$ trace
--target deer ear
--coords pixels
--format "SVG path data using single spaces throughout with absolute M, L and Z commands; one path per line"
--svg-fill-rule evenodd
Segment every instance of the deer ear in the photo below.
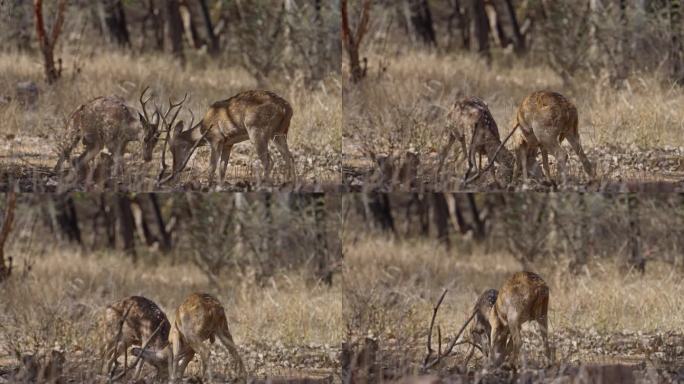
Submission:
M 146 122 L 146 120 L 144 116 L 139 112 L 138 113 L 140 122 Z

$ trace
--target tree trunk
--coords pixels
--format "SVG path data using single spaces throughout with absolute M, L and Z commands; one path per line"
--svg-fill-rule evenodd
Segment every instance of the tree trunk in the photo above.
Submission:
M 410 23 L 411 28 L 416 38 L 428 45 L 436 45 L 436 37 L 431 12 L 427 0 L 406 0 L 408 3 L 408 9 L 409 15 L 407 15 Z
M 173 56 L 177 59 L 181 66 L 185 66 L 185 57 L 184 57 L 182 40 L 183 36 L 183 24 L 180 12 L 178 0 L 167 0 L 166 3 L 167 17 L 167 21 Z
M 124 252 L 131 256 L 134 263 L 137 262 L 137 256 L 135 248 L 134 239 L 135 223 L 131 207 L 131 203 L 129 197 L 124 194 L 117 194 L 116 198 L 117 200 L 118 212 L 119 230 L 123 244 Z
M 684 79 L 684 73 L 682 61 L 684 58 L 684 49 L 682 41 L 681 7 L 681 0 L 670 0 L 670 19 L 671 41 L 671 49 L 672 77 L 680 84 Z
M 341 15 L 342 21 L 341 26 L 343 45 L 348 53 L 350 65 L 351 78 L 353 82 L 359 82 L 366 74 L 366 66 L 362 67 L 359 55 L 360 44 L 368 29 L 371 0 L 363 0 L 360 16 L 355 29 L 353 31 L 348 15 L 347 4 L 347 0 L 341 0 Z
M 333 270 L 329 254 L 329 249 L 327 239 L 327 227 L 326 223 L 327 219 L 327 214 L 325 202 L 325 195 L 321 194 L 312 196 L 314 205 L 314 217 L 316 228 L 316 248 L 317 274 L 321 280 L 328 286 L 332 286 Z
M 12 192 L 8 192 L 6 195 L 6 199 L 5 210 L 2 223 L 0 227 L 0 283 L 10 276 L 12 271 L 12 258 L 11 256 L 7 258 L 7 263 L 5 260 L 4 248 L 14 221 L 14 214 L 16 206 L 16 193 Z
M 440 193 L 432 193 L 433 211 L 433 216 L 434 222 L 437 232 L 438 241 L 442 243 L 448 251 L 450 248 L 450 243 L 448 227 L 449 209 L 444 194 Z
M 519 23 L 518 22 L 516 12 L 511 0 L 503 0 L 510 20 L 513 37 L 514 49 L 515 53 L 519 55 L 525 53 L 526 49 L 526 44 L 525 39 L 521 32 Z
M 645 260 L 642 254 L 641 245 L 641 235 L 639 219 L 639 201 L 637 196 L 633 194 L 629 194 L 627 197 L 628 211 L 630 234 L 629 240 L 630 250 L 628 261 L 628 265 L 638 271 L 643 275 L 645 272 Z
M 476 49 L 477 52 L 488 60 L 491 58 L 489 48 L 489 33 L 490 27 L 483 0 L 470 0 L 470 10 L 473 26 L 473 31 L 472 35 L 475 37 Z
M 473 231 L 474 239 L 478 241 L 484 240 L 486 235 L 485 225 L 485 221 L 481 217 L 480 212 L 476 203 L 475 198 L 473 193 L 468 193 L 467 196 L 472 216 L 473 222 Z
M 61 59 L 57 59 L 58 66 L 55 66 L 54 54 L 54 50 L 64 22 L 64 15 L 67 3 L 67 0 L 59 0 L 57 7 L 56 17 L 49 35 L 45 28 L 45 24 L 42 11 L 42 0 L 34 0 L 34 10 L 36 29 L 36 35 L 38 39 L 40 48 L 44 59 L 44 68 L 48 84 L 52 84 L 60 78 L 62 70 Z
M 461 5 L 461 0 L 451 0 L 451 6 L 452 12 L 448 18 L 447 27 L 451 46 L 451 41 L 454 40 L 454 30 L 458 30 L 461 38 L 461 49 L 467 50 L 470 46 L 469 37 L 469 24 L 467 20 L 467 8 L 463 11 Z
M 125 11 L 121 0 L 100 0 L 97 4 L 98 12 L 102 31 L 107 37 L 109 42 L 114 42 L 121 46 L 130 46 L 130 37 L 127 26 Z
M 209 54 L 214 55 L 218 53 L 219 49 L 219 40 L 215 33 L 210 13 L 205 0 L 199 0 L 200 5 L 205 25 L 207 31 L 207 35 L 210 43 L 208 49 Z
M 68 195 L 63 196 L 56 196 L 54 201 L 56 214 L 56 220 L 59 226 L 61 233 L 65 235 L 68 241 L 82 244 L 81 232 L 79 226 L 79 222 L 75 205 L 72 197 Z
M 382 230 L 385 231 L 390 231 L 395 234 L 395 228 L 393 216 L 392 217 L 390 202 L 388 194 L 384 193 L 365 193 L 363 197 L 366 216 Z

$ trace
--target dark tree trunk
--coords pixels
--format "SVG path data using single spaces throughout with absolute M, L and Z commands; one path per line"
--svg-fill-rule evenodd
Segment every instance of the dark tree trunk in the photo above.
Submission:
M 485 222 L 481 217 L 479 209 L 476 203 L 475 198 L 473 193 L 468 193 L 467 196 L 472 216 L 473 222 L 473 231 L 474 239 L 478 241 L 484 240 L 486 235 Z
M 207 32 L 207 35 L 210 42 L 208 52 L 214 56 L 219 50 L 219 40 L 215 33 L 214 34 L 214 29 L 210 14 L 205 0 L 201 0 L 199 1 L 201 8 L 202 14 Z
M 169 31 L 169 38 L 171 42 L 172 52 L 174 56 L 183 67 L 185 63 L 185 57 L 184 57 L 182 40 L 183 36 L 183 24 L 180 12 L 178 0 L 167 0 L 166 3 L 168 29 Z
M 641 235 L 639 219 L 639 203 L 638 196 L 632 194 L 627 195 L 628 212 L 630 233 L 629 242 L 630 253 L 628 261 L 628 265 L 638 271 L 643 275 L 645 272 L 645 260 L 642 254 L 641 245 Z
M 116 195 L 118 211 L 119 231 L 123 244 L 124 251 L 132 257 L 133 262 L 137 262 L 137 256 L 135 248 L 134 239 L 135 224 L 131 206 L 131 202 L 128 196 L 124 194 L 118 194 Z
M 378 227 L 384 231 L 390 231 L 395 234 L 395 226 L 393 216 L 392 217 L 390 202 L 388 194 L 382 193 L 368 193 L 364 195 L 364 204 L 367 215 L 371 219 L 376 223 Z
M 483 0 L 470 0 L 470 13 L 473 25 L 473 34 L 475 38 L 476 48 L 477 52 L 482 56 L 488 59 L 490 58 L 489 43 L 489 33 L 490 27 Z
M 467 19 L 468 14 L 467 9 L 463 9 L 461 5 L 461 0 L 451 0 L 451 4 L 452 12 L 449 16 L 448 21 L 448 32 L 450 36 L 450 40 L 453 39 L 454 30 L 458 30 L 461 38 L 461 48 L 465 50 L 469 48 L 470 44 L 469 23 Z
M 314 210 L 314 218 L 316 226 L 316 254 L 318 272 L 317 273 L 321 280 L 328 286 L 332 286 L 333 270 L 329 256 L 329 249 L 327 239 L 327 227 L 326 223 L 327 219 L 327 214 L 325 202 L 325 195 L 322 194 L 313 196 Z
M 418 39 L 424 43 L 430 45 L 436 45 L 436 37 L 431 12 L 427 0 L 407 0 L 409 8 L 409 16 L 412 29 Z
M 526 44 L 525 39 L 521 32 L 520 27 L 515 10 L 511 0 L 503 0 L 505 4 L 506 10 L 511 23 L 513 37 L 514 51 L 519 55 L 525 53 L 526 49 Z
M 449 212 L 447 202 L 443 193 L 432 193 L 433 207 L 433 216 L 434 222 L 437 232 L 438 241 L 442 243 L 448 251 L 450 248 L 450 240 L 448 234 L 449 223 L 448 222 Z
M 114 42 L 121 46 L 130 46 L 130 37 L 127 26 L 125 11 L 121 0 L 102 0 L 98 5 L 103 32 L 106 33 L 110 41 Z
M 12 228 L 14 220 L 14 214 L 16 206 L 16 193 L 12 192 L 8 192 L 6 195 L 6 201 L 2 223 L 0 226 L 0 283 L 10 276 L 12 271 L 12 257 L 10 256 L 5 260 L 4 248 L 10 232 Z
M 81 234 L 79 226 L 76 208 L 72 197 L 68 195 L 63 196 L 57 196 L 54 201 L 56 214 L 56 219 L 61 233 L 65 235 L 68 241 L 82 244 Z
M 671 40 L 671 51 L 672 73 L 674 79 L 680 83 L 684 81 L 684 70 L 682 60 L 684 60 L 684 45 L 682 41 L 681 4 L 681 0 L 670 0 L 670 18 Z

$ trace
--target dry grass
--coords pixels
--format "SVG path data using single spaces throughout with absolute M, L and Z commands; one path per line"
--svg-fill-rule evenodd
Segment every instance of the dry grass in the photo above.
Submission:
M 638 150 L 684 146 L 684 111 L 678 107 L 684 100 L 684 90 L 665 82 L 658 73 L 634 74 L 618 89 L 610 86 L 607 78 L 579 78 L 570 86 L 564 86 L 561 79 L 546 67 L 511 57 L 499 58 L 490 68 L 478 57 L 467 53 L 447 54 L 398 48 L 381 49 L 371 45 L 369 57 L 369 74 L 362 84 L 345 86 L 344 99 L 345 126 L 344 131 L 344 144 L 345 166 L 355 168 L 372 167 L 369 153 L 382 154 L 416 152 L 421 159 L 424 174 L 431 176 L 438 151 L 446 141 L 444 114 L 454 101 L 463 96 L 479 96 L 487 102 L 504 138 L 513 125 L 518 104 L 530 92 L 540 89 L 550 89 L 566 95 L 578 106 L 582 144 L 591 156 L 599 148 L 626 148 Z M 570 152 L 574 169 L 578 164 L 575 153 Z M 377 71 L 379 65 L 386 65 L 386 71 Z M 586 178 L 581 172 L 575 172 L 580 180 Z M 599 175 L 609 171 L 599 166 Z M 451 162 L 445 169 L 455 168 Z
M 55 347 L 65 351 L 70 365 L 81 367 L 76 375 L 92 377 L 99 361 L 95 354 L 98 338 L 95 328 L 98 317 L 105 305 L 128 295 L 143 295 L 157 302 L 169 317 L 186 295 L 195 291 L 205 291 L 216 295 L 225 306 L 231 331 L 251 375 L 320 375 L 327 376 L 333 373 L 336 351 L 342 337 L 341 296 L 339 289 L 315 285 L 296 273 L 274 277 L 267 286 L 258 286 L 249 277 L 226 274 L 220 279 L 220 287 L 211 286 L 205 276 L 191 264 L 173 265 L 162 261 L 156 266 L 133 265 L 123 255 L 116 253 L 79 255 L 77 251 L 62 249 L 39 258 L 33 257 L 33 269 L 23 278 L 19 271 L 4 285 L 0 305 L 0 361 L 6 362 L 14 357 L 14 347 L 22 353 L 40 351 Z M 222 370 L 228 360 L 221 347 L 214 346 L 214 363 Z M 14 262 L 19 266 L 30 260 L 20 258 Z
M 65 76 L 54 86 L 44 85 L 42 63 L 38 56 L 8 53 L 0 56 L 0 88 L 12 93 L 17 82 L 30 80 L 39 84 L 40 96 L 35 108 L 25 110 L 15 102 L 0 108 L 1 133 L 3 138 L 13 138 L 0 148 L 3 164 L 13 163 L 28 167 L 53 167 L 56 162 L 57 144 L 64 136 L 64 121 L 78 106 L 97 96 L 116 94 L 126 99 L 131 106 L 140 109 L 138 98 L 143 88 L 148 85 L 157 92 L 159 102 L 164 104 L 169 97 L 177 99 L 188 93 L 190 98 L 186 104 L 194 113 L 197 121 L 212 102 L 227 98 L 243 90 L 260 87 L 243 68 L 209 61 L 203 56 L 192 57 L 186 69 L 175 66 L 168 56 L 156 55 L 137 56 L 114 51 L 86 57 L 82 55 L 63 55 Z M 303 184 L 320 183 L 335 183 L 339 182 L 342 110 L 339 80 L 332 74 L 309 90 L 301 77 L 271 79 L 267 87 L 281 95 L 293 105 L 294 112 L 288 141 L 295 156 L 298 174 Z M 231 158 L 229 175 L 240 178 L 250 178 L 255 170 L 260 168 L 256 155 L 248 142 L 235 146 L 236 156 Z M 205 177 L 208 166 L 208 149 L 203 148 L 190 164 L 192 170 L 180 182 Z M 158 160 L 144 166 L 138 160 L 133 166 L 140 181 L 154 174 L 158 166 Z M 280 173 L 282 160 L 277 153 L 273 156 L 277 162 L 275 172 Z M 139 160 L 137 144 L 131 143 L 129 150 Z M 187 123 L 191 119 L 186 110 L 179 116 Z M 161 155 L 161 143 L 156 150 L 156 157 Z M 81 71 L 75 75 L 74 67 Z
M 360 236 L 352 243 L 347 240 L 346 257 L 348 270 L 345 275 L 346 295 L 344 316 L 352 325 L 353 337 L 374 335 L 386 349 L 385 356 L 392 354 L 392 347 L 400 350 L 398 359 L 405 360 L 399 366 L 416 364 L 425 354 L 425 340 L 433 306 L 444 289 L 449 291 L 437 317 L 443 337 L 450 339 L 466 320 L 479 294 L 487 288 L 498 288 L 507 277 L 522 268 L 510 255 L 474 249 L 472 253 L 447 252 L 433 242 L 417 241 L 397 242 L 381 238 Z M 551 296 L 549 313 L 552 338 L 558 345 L 573 342 L 565 339 L 570 335 L 578 335 L 576 341 L 591 335 L 640 334 L 676 332 L 678 335 L 684 325 L 684 317 L 672 310 L 683 305 L 684 285 L 676 272 L 669 266 L 652 262 L 645 277 L 640 277 L 623 271 L 612 263 L 590 262 L 587 274 L 578 276 L 568 275 L 562 262 L 550 261 L 534 268 L 550 286 Z M 596 360 L 598 355 L 615 356 L 608 346 L 594 343 L 593 348 L 558 352 L 557 357 L 566 362 Z M 527 324 L 525 338 L 541 349 L 540 340 L 535 328 Z M 466 349 L 461 347 L 460 358 L 464 357 Z

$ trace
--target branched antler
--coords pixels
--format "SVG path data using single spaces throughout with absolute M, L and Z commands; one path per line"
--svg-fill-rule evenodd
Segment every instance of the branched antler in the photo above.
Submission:
M 435 352 L 432 347 L 432 334 L 437 313 L 441 305 L 448 290 L 446 288 L 434 307 L 427 338 L 427 353 L 423 361 L 422 369 L 426 370 L 440 363 L 442 358 L 449 356 L 456 345 L 465 344 L 474 344 L 466 341 L 462 342 L 457 342 L 468 324 L 472 321 L 476 314 L 476 312 L 473 313 L 461 328 L 443 353 L 441 350 L 441 331 L 438 326 L 438 354 L 433 359 L 433 353 Z

